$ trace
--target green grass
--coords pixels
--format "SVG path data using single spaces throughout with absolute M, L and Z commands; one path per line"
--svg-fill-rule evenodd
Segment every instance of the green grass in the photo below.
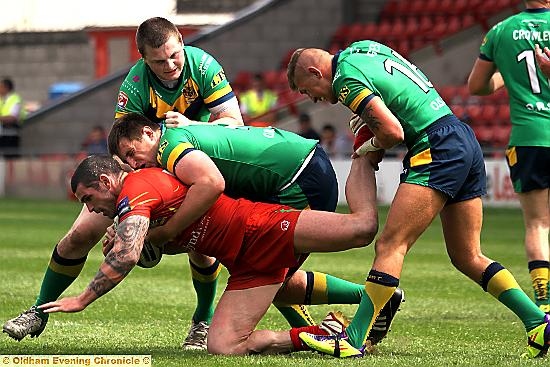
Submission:
M 519 358 L 525 347 L 525 335 L 521 322 L 489 295 L 454 269 L 447 258 L 438 220 L 415 245 L 406 260 L 400 286 L 405 289 L 407 300 L 397 316 L 389 337 L 379 345 L 377 353 L 358 360 L 340 360 L 305 352 L 282 356 L 219 357 L 200 352 L 183 352 L 179 346 L 189 327 L 189 320 L 195 304 L 186 255 L 165 257 L 160 265 L 153 269 L 135 269 L 122 284 L 80 313 L 52 315 L 45 331 L 39 338 L 15 342 L 4 334 L 0 336 L 0 354 L 152 354 L 154 366 L 303 366 L 307 367 L 334 366 L 547 366 L 548 360 L 526 361 Z M 80 209 L 77 203 L 2 199 L 0 205 L 0 322 L 13 317 L 33 304 L 54 245 L 68 229 Z M 523 231 L 520 211 L 513 209 L 486 209 L 483 236 L 483 246 L 485 254 L 499 261 L 512 271 L 521 285 L 531 293 L 522 241 Z M 373 247 L 343 253 L 311 255 L 304 268 L 328 273 L 361 283 L 370 268 L 373 256 Z M 90 255 L 82 274 L 67 291 L 66 295 L 78 294 L 94 275 L 103 257 L 97 245 Z M 273 307 L 261 322 L 260 328 L 288 329 L 284 320 Z M 353 315 L 355 306 L 311 306 L 312 314 L 319 320 L 333 307 Z M 223 271 L 218 294 L 223 291 L 227 274 Z

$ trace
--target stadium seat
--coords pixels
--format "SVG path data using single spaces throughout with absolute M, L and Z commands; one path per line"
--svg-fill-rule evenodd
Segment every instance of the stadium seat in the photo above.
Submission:
M 456 92 L 456 87 L 452 85 L 447 85 L 437 88 L 438 91 L 443 100 L 448 104 L 451 104 L 454 96 L 456 95 L 457 91 Z
M 246 71 L 239 71 L 235 78 L 231 83 L 232 88 L 238 91 L 243 91 L 249 88 L 252 79 L 252 75 L 250 72 Z
M 380 15 L 380 19 L 386 19 L 393 18 L 395 15 L 399 0 L 388 0 L 382 9 Z
M 482 146 L 487 147 L 492 147 L 494 144 L 493 138 L 494 130 L 493 126 L 488 124 L 481 124 L 479 125 L 474 125 L 473 127 L 475 135 L 478 141 Z
M 397 18 L 392 22 L 391 27 L 391 32 L 388 33 L 385 37 L 385 39 L 399 41 L 406 37 L 405 32 L 405 23 L 401 18 Z
M 465 112 L 469 119 L 472 125 L 481 125 L 483 124 L 481 116 L 482 112 L 482 110 L 481 106 L 476 104 L 471 104 L 473 105 L 467 105 L 465 108 Z
M 458 104 L 456 105 L 449 105 L 450 109 L 452 110 L 453 114 L 463 121 L 466 122 L 468 116 L 466 115 L 465 110 L 465 109 L 462 105 Z
M 408 16 L 414 16 L 412 17 L 420 16 L 425 13 L 426 0 L 417 0 L 415 1 L 411 1 L 411 4 L 409 10 Z
M 389 35 L 393 32 L 393 26 L 391 22 L 387 20 L 382 20 L 379 24 L 377 37 L 378 35 L 378 40 L 383 41 L 387 39 Z
M 428 16 L 433 17 L 439 13 L 439 8 L 440 0 L 427 0 L 424 4 L 424 13 Z
M 277 86 L 278 76 L 279 73 L 278 70 L 267 70 L 262 72 L 262 74 L 266 87 L 273 90 L 277 90 Z
M 345 38 L 345 42 L 347 46 L 348 45 L 356 41 L 361 40 L 362 36 L 362 33 L 364 26 L 362 23 L 353 23 L 349 28 L 348 33 Z
M 348 32 L 349 34 L 349 28 L 352 26 L 348 24 L 343 24 L 339 26 L 339 27 L 333 35 L 332 38 L 332 42 L 340 45 L 344 44 L 347 38 Z
M 405 23 L 404 33 L 405 37 L 412 40 L 413 39 L 419 35 L 420 35 L 420 28 L 418 19 L 414 16 L 410 16 L 406 18 Z
M 378 40 L 379 38 L 378 32 L 379 28 L 379 26 L 375 23 L 369 22 L 371 23 L 366 23 L 363 28 L 361 34 L 361 39 L 363 39 Z
M 487 104 L 482 106 L 482 113 L 481 111 L 480 117 L 481 121 L 487 124 L 496 124 L 498 121 L 497 111 L 497 107 L 495 105 L 491 104 Z

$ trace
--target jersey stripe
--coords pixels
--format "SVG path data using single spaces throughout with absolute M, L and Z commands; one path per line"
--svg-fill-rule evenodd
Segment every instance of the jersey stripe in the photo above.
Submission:
M 351 103 L 350 105 L 350 109 L 354 112 L 357 112 L 357 109 L 363 99 L 367 97 L 369 95 L 373 93 L 370 89 L 366 88 L 361 91 Z
M 232 92 L 230 85 L 227 85 L 220 89 L 221 90 L 216 91 L 206 98 L 203 101 L 207 104 L 213 103 L 215 101 Z
M 178 145 L 171 151 L 169 156 L 167 160 L 167 164 L 166 167 L 170 172 L 174 173 L 174 167 L 175 163 L 182 152 L 184 152 L 186 149 L 193 148 L 193 145 L 189 143 L 182 143 Z

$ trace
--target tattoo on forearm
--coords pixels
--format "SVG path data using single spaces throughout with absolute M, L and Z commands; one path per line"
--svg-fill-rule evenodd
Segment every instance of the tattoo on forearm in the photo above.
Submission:
M 115 237 L 115 243 L 112 250 L 106 256 L 98 272 L 88 287 L 91 290 L 99 297 L 106 293 L 116 286 L 131 270 L 135 264 L 135 259 L 139 258 L 142 247 L 149 225 L 149 219 L 145 217 L 136 215 L 129 217 L 119 224 Z
M 103 295 L 115 287 L 117 283 L 114 282 L 110 279 L 100 270 L 99 270 L 92 282 L 87 287 L 92 291 L 99 297 Z
M 372 107 L 368 106 L 363 110 L 363 112 L 361 115 L 362 120 L 366 123 L 370 130 L 375 134 L 378 132 L 381 124 L 380 120 L 375 116 Z

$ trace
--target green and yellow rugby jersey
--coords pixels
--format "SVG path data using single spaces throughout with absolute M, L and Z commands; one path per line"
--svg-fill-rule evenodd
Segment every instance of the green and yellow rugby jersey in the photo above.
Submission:
M 271 127 L 231 126 L 227 125 L 192 125 L 181 128 L 164 129 L 160 139 L 157 160 L 162 167 L 173 173 L 177 162 L 186 154 L 195 149 L 203 151 L 214 161 L 226 181 L 226 193 L 231 196 L 242 197 L 258 201 L 275 195 L 284 187 L 291 182 L 317 144 L 316 140 L 306 139 L 296 134 L 283 130 Z
M 374 41 L 366 40 L 353 43 L 333 58 L 333 80 L 332 84 L 333 90 L 339 101 L 352 110 L 356 114 L 361 115 L 367 104 L 374 96 L 380 97 L 387 107 L 399 120 L 404 130 L 406 144 L 409 149 L 429 125 L 438 119 L 446 115 L 452 114 L 450 109 L 441 98 L 429 80 L 417 67 L 390 48 Z
M 120 87 L 116 109 L 115 118 L 120 117 L 123 113 L 136 112 L 146 116 L 151 120 L 160 123 L 164 118 L 164 114 L 169 111 L 176 111 L 193 120 L 207 122 L 211 116 L 208 109 L 216 106 L 232 98 L 234 94 L 226 78 L 222 67 L 213 57 L 206 52 L 198 48 L 190 46 L 184 46 L 185 58 L 184 68 L 176 86 L 172 88 L 166 87 L 150 69 L 142 58 L 133 66 Z
M 539 44 L 541 48 L 550 46 L 550 9 L 528 9 L 495 25 L 485 36 L 480 47 L 480 59 L 493 62 L 501 73 L 508 90 L 512 127 L 509 145 L 514 146 L 550 146 L 550 90 L 549 81 L 536 65 L 534 45 Z

